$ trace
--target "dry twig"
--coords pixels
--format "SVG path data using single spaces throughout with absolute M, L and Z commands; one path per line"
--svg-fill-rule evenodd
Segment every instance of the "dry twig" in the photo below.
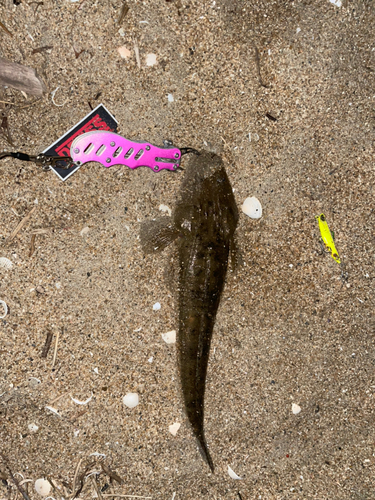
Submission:
M 127 4 L 125 0 L 124 2 L 121 11 L 120 16 L 117 22 L 119 24 L 121 24 L 126 16 L 129 10 L 129 6 Z
M 52 364 L 52 368 L 54 367 L 56 359 L 58 346 L 59 334 L 59 332 L 58 331 L 56 335 L 55 346 L 53 360 Z
M 44 347 L 43 348 L 41 355 L 42 358 L 46 358 L 50 348 L 53 336 L 54 335 L 50 332 L 48 332 L 47 335 Z
M 35 251 L 35 242 L 36 236 L 34 233 L 31 238 L 30 246 L 29 257 L 30 258 L 33 254 Z
M 23 227 L 28 222 L 32 215 L 35 211 L 37 207 L 33 207 L 32 209 L 22 220 L 13 231 L 9 237 L 7 242 L 11 242 L 15 237 L 18 233 Z
M 9 466 L 8 460 L 2 452 L 0 452 L 0 455 L 8 472 L 11 479 L 16 486 L 18 491 L 21 493 L 24 498 L 24 500 L 31 500 L 26 492 L 22 487 L 14 476 Z

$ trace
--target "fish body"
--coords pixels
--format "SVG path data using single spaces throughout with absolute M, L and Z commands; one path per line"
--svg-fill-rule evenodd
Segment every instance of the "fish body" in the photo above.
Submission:
M 152 231 L 149 222 L 141 232 L 141 241 L 146 251 L 165 248 L 170 240 L 177 239 L 178 261 L 178 332 L 177 337 L 179 374 L 185 410 L 203 457 L 213 471 L 214 467 L 206 442 L 204 432 L 204 405 L 205 385 L 211 340 L 216 316 L 224 286 L 230 252 L 235 252 L 234 235 L 238 220 L 238 211 L 231 186 L 221 158 L 211 153 L 202 153 L 201 155 L 192 157 L 186 171 L 179 198 L 170 221 L 165 216 L 156 223 L 156 233 Z

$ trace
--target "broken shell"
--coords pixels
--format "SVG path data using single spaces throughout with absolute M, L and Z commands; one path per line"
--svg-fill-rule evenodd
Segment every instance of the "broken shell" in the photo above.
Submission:
M 229 465 L 228 466 L 228 473 L 231 478 L 237 480 L 241 480 L 242 478 L 237 475 Z
M 87 399 L 84 401 L 79 400 L 74 398 L 70 395 L 71 398 L 73 402 L 80 405 L 84 405 L 88 404 L 91 400 L 93 396 L 93 394 L 91 394 L 91 396 Z
M 262 217 L 262 208 L 261 204 L 257 198 L 255 197 L 250 197 L 246 198 L 241 208 L 243 212 L 251 218 L 256 219 L 258 219 Z
M 1 257 L 0 260 L 0 267 L 1 267 L 8 270 L 12 268 L 13 266 L 13 265 L 12 261 L 7 258 L 3 257 Z
M 42 478 L 35 481 L 35 489 L 38 494 L 45 497 L 50 493 L 51 489 L 51 484 L 45 479 Z
M 30 432 L 35 432 L 40 428 L 35 424 L 33 423 L 28 425 L 28 430 L 29 428 Z
M 0 314 L 0 319 L 4 319 L 7 316 L 8 312 L 8 308 L 6 303 L 2 300 L 0 300 L 0 307 L 1 305 L 4 311 L 4 312 L 1 316 Z M 1 312 L 1 308 L 0 310 Z
M 162 339 L 168 344 L 172 344 L 176 342 L 176 333 L 175 329 L 164 334 L 162 334 Z
M 176 422 L 176 423 L 173 424 L 169 426 L 169 432 L 174 436 L 176 436 L 177 433 L 181 425 L 181 424 Z
M 294 403 L 292 405 L 292 413 L 295 415 L 299 414 L 301 411 L 301 407 L 298 405 Z
M 153 310 L 156 311 L 161 309 L 161 304 L 158 302 L 153 305 Z
M 128 408 L 132 408 L 136 407 L 139 403 L 139 397 L 137 393 L 128 393 L 123 397 L 123 401 L 124 405 L 128 407 Z

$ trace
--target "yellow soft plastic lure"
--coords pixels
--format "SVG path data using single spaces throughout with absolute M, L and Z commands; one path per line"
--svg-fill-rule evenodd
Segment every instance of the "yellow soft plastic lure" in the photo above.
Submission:
M 341 261 L 339 255 L 335 246 L 333 236 L 329 228 L 324 214 L 320 214 L 320 215 L 315 217 L 318 221 L 321 235 L 321 239 L 327 248 L 331 253 L 332 257 L 337 263 L 341 264 Z

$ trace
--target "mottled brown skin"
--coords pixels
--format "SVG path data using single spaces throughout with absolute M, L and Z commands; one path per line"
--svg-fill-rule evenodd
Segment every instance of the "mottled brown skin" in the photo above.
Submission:
M 230 251 L 234 252 L 234 234 L 238 219 L 238 212 L 231 186 L 222 162 L 221 158 L 211 153 L 204 153 L 192 158 L 187 168 L 180 194 L 172 219 L 166 218 L 164 224 L 161 219 L 156 223 L 157 229 L 153 235 L 148 222 L 141 232 L 141 240 L 146 251 L 155 251 L 166 247 L 167 234 L 171 241 L 177 237 L 179 272 L 179 324 L 177 340 L 178 352 L 178 363 L 183 397 L 186 413 L 198 442 L 203 457 L 213 472 L 214 466 L 206 444 L 204 433 L 204 402 L 205 386 L 211 339 L 216 316 L 226 276 Z

